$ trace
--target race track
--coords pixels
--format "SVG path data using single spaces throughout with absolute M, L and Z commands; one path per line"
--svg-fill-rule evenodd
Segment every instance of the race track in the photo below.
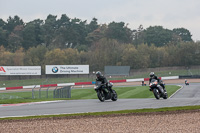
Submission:
M 200 83 L 192 83 L 188 86 L 183 85 L 183 88 L 170 98 L 166 100 L 163 99 L 157 100 L 155 98 L 147 99 L 119 99 L 115 102 L 111 101 L 100 102 L 98 99 L 80 100 L 69 100 L 59 101 L 36 103 L 17 104 L 9 105 L 0 105 L 0 118 L 8 117 L 27 116 L 40 115 L 61 114 L 74 113 L 95 112 L 112 111 L 123 110 L 136 109 L 153 108 L 172 107 L 179 106 L 200 105 Z

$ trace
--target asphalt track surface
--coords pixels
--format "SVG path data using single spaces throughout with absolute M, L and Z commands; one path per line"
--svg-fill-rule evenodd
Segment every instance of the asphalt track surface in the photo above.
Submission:
M 38 115 L 45 115 L 66 114 L 78 113 L 93 112 L 115 111 L 120 110 L 140 109 L 149 108 L 155 108 L 170 107 L 181 106 L 200 105 L 200 83 L 192 83 L 188 86 L 186 86 L 182 84 L 183 88 L 178 91 L 170 98 L 166 100 L 163 99 L 157 100 L 155 98 L 143 99 L 119 99 L 115 102 L 108 100 L 104 102 L 100 102 L 98 99 L 80 100 L 65 100 L 61 101 L 45 102 L 33 103 L 15 104 L 9 105 L 1 104 L 0 107 L 0 118 L 11 117 L 31 116 Z

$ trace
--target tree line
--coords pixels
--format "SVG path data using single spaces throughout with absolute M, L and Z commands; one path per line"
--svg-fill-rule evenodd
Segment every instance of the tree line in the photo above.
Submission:
M 59 18 L 57 20 L 57 16 L 52 15 L 48 15 L 45 20 L 36 19 L 32 21 L 25 23 L 23 21 L 19 16 L 9 17 L 6 22 L 0 19 L 0 65 L 37 65 L 42 66 L 43 70 L 45 65 L 87 64 L 90 64 L 90 70 L 103 70 L 105 65 L 127 65 L 134 69 L 151 67 L 174 66 L 180 66 L 199 65 L 200 59 L 200 53 L 199 42 L 193 42 L 191 32 L 184 28 L 175 28 L 172 30 L 166 29 L 161 26 L 151 26 L 145 29 L 144 30 L 142 24 L 136 29 L 132 29 L 128 28 L 128 25 L 123 22 L 111 22 L 108 24 L 98 24 L 97 18 L 93 18 L 88 24 L 87 20 L 82 21 L 81 19 L 75 18 L 69 18 L 65 13 Z
M 102 38 L 88 49 L 88 51 L 79 51 L 74 48 L 65 48 L 63 49 L 57 48 L 50 50 L 45 46 L 39 45 L 36 47 L 32 47 L 25 51 L 22 47 L 14 52 L 7 51 L 2 45 L 0 48 L 0 64 L 3 66 L 42 66 L 43 72 L 44 72 L 45 65 L 67 65 L 90 64 L 90 71 L 103 70 L 105 65 L 106 66 L 116 65 L 121 66 L 125 65 L 130 66 L 133 69 L 158 67 L 175 66 L 181 66 L 200 65 L 200 43 L 190 42 L 180 42 L 178 45 L 170 44 L 160 47 L 154 45 L 142 44 L 135 46 L 131 44 L 127 44 L 123 43 L 123 44 L 114 39 Z

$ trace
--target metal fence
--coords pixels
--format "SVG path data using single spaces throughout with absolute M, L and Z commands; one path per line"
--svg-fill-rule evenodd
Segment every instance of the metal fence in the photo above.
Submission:
M 71 86 L 67 86 L 62 88 L 56 89 L 58 88 L 54 89 L 53 93 L 53 97 L 56 98 L 71 98 Z
M 10 90 L 6 90 L 0 91 L 0 100 L 15 99 L 45 99 L 62 98 L 71 98 L 71 86 L 57 87 L 44 87 L 36 88 L 36 86 L 31 89 L 24 89 Z
M 61 88 L 57 87 L 54 89 L 51 87 L 52 88 L 48 87 L 41 87 L 38 89 L 35 88 L 35 86 L 32 90 L 32 99 L 40 98 L 38 99 L 45 98 L 71 98 L 71 86 L 66 86 Z

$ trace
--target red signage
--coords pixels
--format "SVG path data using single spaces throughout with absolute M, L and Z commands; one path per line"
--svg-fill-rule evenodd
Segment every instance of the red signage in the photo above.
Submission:
M 0 72 L 6 72 L 4 68 L 1 66 L 0 68 Z

